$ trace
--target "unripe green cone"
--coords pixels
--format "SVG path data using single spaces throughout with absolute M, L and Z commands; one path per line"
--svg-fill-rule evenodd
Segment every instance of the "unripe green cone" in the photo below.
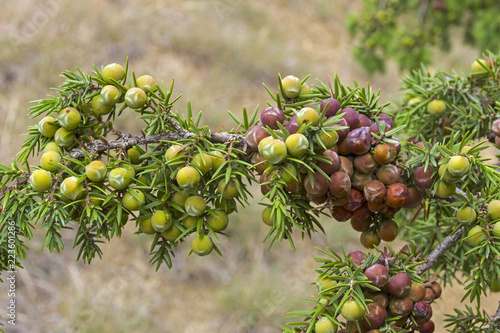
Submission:
M 107 173 L 107 169 L 106 164 L 100 161 L 95 160 L 97 161 L 91 161 L 86 167 L 86 175 L 89 180 L 93 182 L 101 182 L 105 180 Z
M 72 176 L 63 180 L 63 181 L 60 186 L 60 188 L 61 194 L 68 198 L 72 200 L 76 200 L 81 198 L 83 195 L 83 185 L 82 183 L 78 184 L 78 178 L 73 176 Z
M 61 127 L 55 133 L 54 137 L 54 141 L 61 147 L 65 147 L 65 148 L 69 147 L 75 143 L 75 132 L 67 130 L 66 129 Z
M 319 276 L 316 281 L 316 286 L 318 290 L 318 292 L 322 293 L 326 291 L 327 290 L 329 290 L 329 294 L 334 292 L 328 289 L 335 287 L 337 283 L 333 278 L 327 275 L 323 275 L 325 276 Z
M 492 234 L 496 237 L 500 237 L 500 221 L 498 222 L 496 222 L 491 230 Z
M 305 107 L 300 110 L 297 115 L 297 123 L 300 127 L 301 126 L 305 124 L 312 124 L 312 126 L 316 126 L 318 124 L 319 120 L 319 116 L 318 112 L 314 109 L 310 107 Z
M 302 86 L 300 79 L 292 75 L 289 75 L 284 78 L 283 78 L 281 83 L 282 83 L 283 90 L 285 97 L 292 99 L 298 97 L 300 93 Z
M 129 158 L 131 163 L 134 164 L 140 164 L 140 156 L 142 155 L 140 149 L 136 146 L 133 147 L 127 150 L 127 155 Z
M 418 97 L 414 97 L 414 98 L 409 99 L 407 103 L 409 106 L 418 104 L 422 102 L 422 99 Z
M 311 89 L 309 85 L 308 84 L 304 82 L 301 86 L 301 89 L 299 94 L 299 98 L 304 98 L 304 95 L 307 95 L 311 93 Z
M 141 220 L 139 226 L 140 226 L 140 230 L 142 233 L 149 234 L 151 235 L 156 233 L 151 224 L 151 219 L 149 218 L 147 219 L 145 219 Z
M 181 207 L 184 207 L 185 202 L 189 195 L 187 192 L 182 190 L 182 191 L 175 192 L 172 197 L 172 202 L 176 204 Z
M 488 61 L 485 59 L 476 59 L 471 65 L 471 70 L 472 74 L 480 74 L 487 73 L 487 69 L 484 68 L 481 64 L 482 64 L 487 67 L 489 67 Z
M 211 253 L 213 249 L 214 245 L 212 239 L 208 236 L 201 234 L 203 235 L 198 235 L 192 240 L 191 247 L 193 252 L 199 256 L 205 256 Z
M 113 105 L 114 105 L 119 102 L 120 97 L 121 93 L 119 89 L 116 86 L 112 85 L 107 85 L 102 88 L 101 91 L 100 95 L 102 99 L 101 100 L 103 103 L 111 107 Z
M 167 210 L 159 210 L 154 213 L 151 218 L 151 223 L 155 231 L 159 232 L 163 232 L 172 228 L 173 224 L 173 222 L 172 218 L 170 214 Z
M 293 156 L 296 157 L 301 157 L 308 151 L 309 147 L 309 141 L 305 135 L 298 133 L 296 133 L 291 135 L 287 138 L 285 142 L 288 153 Z
M 493 277 L 490 287 L 492 292 L 499 292 L 500 290 L 500 278 L 498 277 Z
M 138 199 L 135 197 L 129 192 L 125 193 L 125 194 L 122 199 L 122 204 L 123 206 L 131 211 L 137 211 L 144 205 L 145 201 L 145 196 L 143 192 L 137 189 L 133 189 L 133 190 L 138 197 Z
M 132 109 L 141 109 L 145 104 L 147 100 L 147 96 L 145 92 L 141 89 L 136 87 L 135 88 L 131 88 L 126 92 L 125 97 L 125 104 Z
M 162 233 L 162 236 L 168 241 L 174 242 L 182 233 L 183 232 L 179 229 L 174 225 L 174 226 L 167 230 Z
M 190 166 L 187 166 L 182 168 L 177 172 L 176 179 L 178 184 L 183 188 L 187 189 L 191 189 L 197 186 L 201 180 L 201 176 L 200 174 L 194 167 Z
M 125 169 L 129 175 L 130 179 L 135 178 L 136 173 L 134 167 L 132 165 L 123 163 L 121 166 L 121 168 Z
M 286 158 L 287 154 L 287 148 L 285 142 L 279 139 L 275 139 L 271 138 L 269 139 L 265 138 L 260 141 L 258 146 L 259 154 L 263 156 L 267 161 L 273 164 L 278 164 L 282 162 Z
M 52 178 L 51 173 L 45 170 L 36 170 L 30 175 L 29 182 L 31 186 L 34 191 L 42 193 L 47 191 L 47 190 L 51 188 L 52 184 Z
M 186 199 L 184 207 L 187 214 L 191 216 L 197 217 L 203 215 L 206 209 L 206 203 L 204 199 L 202 197 L 198 196 L 191 196 Z
M 272 214 L 272 206 L 269 206 L 265 208 L 262 213 L 262 219 L 265 224 L 269 226 L 273 226 L 275 218 L 275 216 L 276 215 Z
M 322 317 L 316 322 L 315 327 L 315 333 L 333 333 L 337 332 L 338 326 L 328 318 L 326 317 Z
M 66 107 L 59 112 L 58 117 L 57 119 L 60 125 L 65 129 L 69 131 L 75 130 L 80 125 L 81 121 L 81 117 L 80 112 L 76 109 L 72 107 Z
M 109 185 L 113 188 L 117 190 L 122 190 L 124 189 L 130 184 L 131 180 L 130 176 L 127 170 L 123 168 L 115 168 L 109 172 L 108 179 Z
M 488 215 L 491 221 L 495 220 L 500 219 L 500 200 L 493 200 L 488 204 L 487 211 Z
M 228 217 L 226 213 L 222 211 L 218 210 L 214 212 L 215 215 L 210 214 L 207 220 L 208 225 L 216 232 L 220 232 L 226 229 L 228 224 Z
M 197 168 L 203 175 L 210 171 L 212 168 L 212 158 L 209 154 L 205 153 L 201 153 L 203 154 L 198 154 L 193 157 L 191 161 L 191 165 Z
M 234 199 L 218 198 L 215 203 L 215 207 L 217 210 L 221 210 L 223 211 L 228 215 L 232 213 L 236 210 L 236 202 Z
M 148 75 L 142 75 L 136 79 L 137 87 L 142 89 L 145 91 L 147 91 L 147 89 L 151 89 L 149 90 L 154 91 L 156 90 L 156 82 L 154 78 L 152 76 Z
M 467 239 L 469 243 L 473 246 L 476 246 L 482 242 L 487 239 L 487 235 L 484 229 L 480 226 L 475 226 L 469 230 Z
M 232 199 L 238 196 L 239 194 L 238 185 L 238 181 L 235 179 L 231 179 L 227 185 L 225 179 L 223 179 L 219 181 L 218 186 L 218 192 L 221 193 L 222 197 L 228 199 Z
M 468 172 L 470 166 L 469 161 L 466 157 L 462 156 L 454 156 L 452 157 L 451 157 L 447 165 L 447 171 L 454 177 L 460 178 Z
M 192 227 L 197 225 L 198 221 L 198 217 L 188 216 L 182 220 L 182 223 L 186 229 L 188 229 Z
M 112 63 L 104 67 L 102 71 L 102 75 L 104 79 L 108 84 L 112 84 L 112 83 L 111 79 L 116 79 L 114 80 L 118 81 L 122 80 L 125 76 L 125 69 L 120 65 L 116 63 Z
M 50 116 L 47 116 L 40 120 L 38 124 L 38 128 L 41 135 L 45 137 L 50 138 L 54 137 L 54 136 L 56 132 L 59 128 L 60 126 L 55 118 Z
M 358 320 L 362 318 L 364 314 L 364 310 L 363 307 L 354 301 L 346 301 L 342 306 L 340 311 L 343 317 L 348 321 L 354 321 Z
M 287 163 L 280 167 L 280 175 L 282 180 L 288 185 L 292 184 L 295 181 L 297 181 L 297 177 L 298 175 L 296 167 L 292 164 L 291 163 Z
M 429 102 L 427 106 L 427 109 L 429 113 L 435 115 L 439 115 L 443 114 L 446 110 L 446 105 L 444 101 L 440 100 L 434 100 L 430 102 Z
M 41 158 L 41 162 L 40 164 L 42 167 L 44 169 L 51 172 L 56 172 L 60 168 L 57 163 L 60 163 L 61 159 L 61 155 L 57 152 L 52 151 L 48 151 L 43 154 Z
M 320 130 L 319 133 L 319 139 L 323 145 L 325 147 L 322 147 L 318 142 L 318 145 L 322 148 L 330 149 L 336 145 L 338 141 L 338 135 L 336 131 L 326 131 Z
M 112 105 L 108 104 L 104 99 L 105 98 L 101 95 L 97 95 L 92 98 L 90 105 L 92 110 L 97 114 L 100 115 L 105 115 L 109 114 L 112 110 Z
M 441 198 L 446 198 L 450 197 L 454 195 L 456 191 L 456 184 L 454 183 L 448 183 L 441 181 L 438 185 L 435 192 L 435 195 Z
M 448 170 L 448 163 L 446 163 L 439 166 L 438 173 L 442 181 L 449 183 L 454 182 L 456 182 L 459 178 L 452 175 Z
M 165 158 L 168 162 L 173 163 L 171 162 L 183 161 L 186 157 L 186 156 L 182 148 L 182 146 L 174 144 L 168 148 L 165 154 Z
M 54 141 L 47 143 L 47 144 L 44 149 L 44 152 L 54 151 L 55 152 L 60 153 L 60 149 L 58 144 L 55 142 Z
M 466 206 L 458 209 L 456 214 L 457 220 L 461 223 L 472 223 L 476 221 L 477 215 L 477 214 L 473 208 Z
M 220 168 L 225 161 L 224 156 L 220 151 L 213 151 L 211 152 L 212 156 L 211 155 L 212 163 L 212 171 L 215 172 Z M 213 156 L 214 155 L 216 156 Z

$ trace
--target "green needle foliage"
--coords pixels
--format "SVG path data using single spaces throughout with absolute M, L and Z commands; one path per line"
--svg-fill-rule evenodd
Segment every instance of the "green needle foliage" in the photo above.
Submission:
M 265 240 L 270 247 L 277 241 L 288 241 L 293 249 L 297 232 L 302 238 L 324 230 L 319 217 L 329 215 L 341 222 L 350 220 L 367 252 L 356 251 L 349 253 L 321 250 L 325 258 L 314 258 L 319 264 L 316 296 L 310 301 L 312 309 L 291 312 L 289 318 L 301 318 L 281 328 L 286 332 L 328 332 L 376 329 L 382 332 L 430 331 L 432 311 L 425 306 L 441 296 L 441 285 L 456 283 L 464 286 L 463 302 L 477 301 L 477 307 L 458 310 L 447 318 L 451 331 L 477 329 L 487 325 L 497 330 L 498 318 L 481 313 L 480 302 L 489 289 L 496 289 L 500 252 L 500 171 L 482 153 L 489 146 L 485 138 L 497 117 L 499 56 L 489 53 L 469 77 L 437 71 L 433 76 L 423 68 L 410 73 L 403 81 L 404 105 L 392 112 L 386 112 L 388 105 L 379 103 L 380 93 L 354 83 L 352 88 L 342 84 L 339 78 L 309 85 L 308 78 L 278 77 L 277 92 L 266 86 L 272 100 L 260 115 L 257 107 L 251 114 L 244 109 L 241 119 L 229 112 L 237 127 L 225 133 L 201 125 L 201 112 L 195 114 L 188 103 L 185 116 L 178 112 L 174 83 L 163 84 L 148 76 L 136 76 L 126 63 L 125 68 L 113 63 L 88 73 L 68 71 L 62 75 L 64 81 L 53 96 L 34 101 L 29 114 L 40 123 L 29 127 L 26 140 L 10 166 L 0 164 L 0 271 L 15 270 L 27 255 L 28 243 L 36 229 L 45 232 L 44 246 L 51 252 L 63 250 L 62 229 L 75 229 L 74 247 L 78 248 L 77 259 L 89 264 L 102 255 L 101 244 L 121 235 L 126 223 L 134 223 L 138 234 L 150 235 L 150 262 L 157 270 L 163 265 L 172 267 L 178 248 L 189 241 L 192 254 L 204 256 L 214 251 L 220 255 L 232 214 L 249 203 L 251 185 L 258 184 L 262 191 L 263 221 L 270 226 Z M 115 126 L 117 117 L 132 113 L 143 128 L 140 137 L 124 133 Z M 400 250 L 379 246 L 381 240 L 391 242 L 396 236 L 409 243 Z M 30 165 L 31 158 L 40 158 L 40 165 Z
M 408 70 L 419 68 L 421 63 L 426 64 L 430 62 L 435 49 L 447 51 L 451 48 L 454 41 L 454 36 L 458 34 L 465 44 L 473 45 L 480 50 L 495 49 L 500 41 L 500 25 L 494 23 L 500 12 L 500 4 L 494 0 L 456 0 L 452 1 L 438 0 L 405 1 L 401 0 L 363 0 L 362 9 L 349 15 L 346 24 L 352 36 L 358 39 L 354 52 L 354 56 L 368 73 L 383 72 L 387 61 L 391 58 L 396 61 L 401 69 Z

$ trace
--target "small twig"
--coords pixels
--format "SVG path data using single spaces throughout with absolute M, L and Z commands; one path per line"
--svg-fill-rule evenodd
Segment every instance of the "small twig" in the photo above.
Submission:
M 408 225 L 410 225 L 415 221 L 417 217 L 420 213 L 423 207 L 422 203 L 417 209 L 417 210 L 411 220 Z
M 189 139 L 195 136 L 194 133 L 183 130 L 180 132 L 174 132 L 158 134 L 145 137 L 139 136 L 131 137 L 123 137 L 120 139 L 104 143 L 96 140 L 85 145 L 87 151 L 94 153 L 101 153 L 110 150 L 117 149 L 121 149 L 125 150 L 137 145 L 145 145 L 154 143 L 158 143 L 163 140 L 174 141 L 185 139 Z M 215 133 L 210 137 L 206 139 L 214 143 L 219 143 L 228 144 L 233 143 L 233 148 L 242 149 L 246 142 L 245 136 L 237 134 Z M 70 156 L 76 159 L 80 159 L 84 157 L 83 150 L 79 148 L 75 148 L 71 152 Z
M 419 8 L 418 16 L 418 20 L 419 24 L 423 24 L 423 23 L 427 9 L 428 5 L 428 0 L 424 0 L 421 2 L 421 6 Z
M 419 275 L 423 274 L 426 271 L 435 263 L 436 263 L 439 258 L 457 241 L 461 238 L 464 232 L 464 226 L 455 233 L 445 238 L 427 257 L 424 263 L 416 267 L 416 273 Z
M 500 301 L 496 312 L 494 316 L 491 320 L 489 331 L 490 331 L 494 329 L 496 325 L 496 323 L 500 318 Z

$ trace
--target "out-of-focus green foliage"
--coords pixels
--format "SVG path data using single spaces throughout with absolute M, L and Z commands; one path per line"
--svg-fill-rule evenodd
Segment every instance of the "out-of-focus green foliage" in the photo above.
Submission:
M 396 61 L 401 69 L 414 69 L 419 67 L 421 63 L 430 63 L 434 49 L 449 51 L 453 43 L 457 41 L 454 35 L 460 35 L 464 43 L 475 46 L 480 51 L 497 49 L 500 42 L 500 24 L 497 19 L 500 14 L 500 2 L 493 0 L 418 0 L 364 0 L 361 12 L 351 13 L 346 22 L 351 35 L 358 38 L 357 44 L 353 51 L 356 58 L 369 73 L 383 72 L 387 61 L 390 57 Z

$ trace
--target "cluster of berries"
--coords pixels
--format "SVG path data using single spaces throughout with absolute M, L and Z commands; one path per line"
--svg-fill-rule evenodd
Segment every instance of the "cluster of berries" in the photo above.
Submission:
M 262 194 L 268 193 L 272 187 L 281 184 L 290 195 L 299 195 L 312 204 L 330 206 L 332 217 L 341 222 L 350 220 L 354 229 L 361 232 L 361 243 L 370 249 L 382 241 L 393 241 L 398 235 L 398 225 L 390 218 L 402 208 L 413 208 L 421 202 L 422 196 L 416 188 L 405 185 L 400 160 L 404 158 L 399 140 L 392 135 L 393 121 L 389 115 L 360 108 L 347 97 L 338 96 L 325 98 L 299 109 L 291 108 L 282 110 L 277 107 L 268 107 L 261 113 L 260 122 L 247 131 L 247 144 L 254 152 L 251 159 L 255 169 L 260 176 Z M 301 96 L 293 94 L 304 90 L 304 84 L 297 78 L 288 75 L 281 82 L 285 99 L 291 101 Z M 263 219 L 266 224 L 273 225 L 275 218 L 274 209 L 270 206 L 263 211 Z M 314 88 L 305 90 L 315 93 Z
M 101 119 L 115 110 L 119 103 L 126 103 L 120 107 L 141 110 L 146 107 L 149 96 L 156 91 L 157 85 L 153 77 L 146 75 L 134 79 L 135 87 L 127 88 L 121 83 L 127 73 L 122 66 L 114 63 L 104 67 L 101 73 L 97 73 L 96 95 L 83 101 L 81 105 L 67 106 L 60 109 L 55 117 L 47 115 L 38 124 L 38 132 L 42 139 L 44 149 L 39 168 L 30 174 L 29 181 L 32 190 L 43 195 L 49 194 L 56 201 L 61 201 L 73 220 L 79 220 L 87 209 L 86 217 L 100 215 L 109 224 L 117 224 L 119 228 L 123 227 L 132 213 L 139 226 L 139 232 L 154 235 L 160 234 L 163 239 L 174 244 L 187 235 L 196 232 L 197 236 L 192 241 L 192 252 L 202 256 L 210 253 L 215 246 L 212 237 L 225 230 L 228 224 L 228 215 L 236 209 L 236 199 L 243 190 L 237 176 L 226 173 L 226 152 L 223 148 L 190 142 L 183 146 L 173 143 L 166 147 L 163 143 L 146 147 L 136 146 L 129 149 L 118 149 L 116 154 L 108 154 L 107 159 L 102 156 L 87 154 L 82 162 L 71 158 L 72 147 L 90 142 L 89 135 L 102 140 L 110 130 Z M 161 151 L 168 147 L 164 155 Z
M 345 262 L 353 271 L 360 267 L 363 274 L 363 279 L 369 281 L 369 285 L 363 285 L 362 290 L 367 305 L 365 309 L 359 302 L 353 299 L 344 300 L 337 294 L 343 291 L 348 277 L 330 275 L 326 272 L 321 273 L 317 280 L 316 285 L 319 292 L 319 305 L 325 307 L 323 314 L 315 323 L 314 333 L 346 332 L 350 328 L 349 332 L 370 333 L 376 333 L 384 331 L 389 325 L 394 331 L 412 329 L 421 332 L 430 333 L 434 332 L 434 324 L 432 320 L 432 302 L 441 296 L 442 289 L 436 281 L 422 281 L 412 272 L 406 272 L 396 268 L 396 264 L 407 256 L 408 246 L 406 246 L 392 258 L 380 257 L 377 261 L 367 260 L 367 255 L 360 251 L 355 251 L 348 254 L 349 260 Z M 332 320 L 339 312 L 345 321 L 345 328 L 338 329 L 337 319 Z

